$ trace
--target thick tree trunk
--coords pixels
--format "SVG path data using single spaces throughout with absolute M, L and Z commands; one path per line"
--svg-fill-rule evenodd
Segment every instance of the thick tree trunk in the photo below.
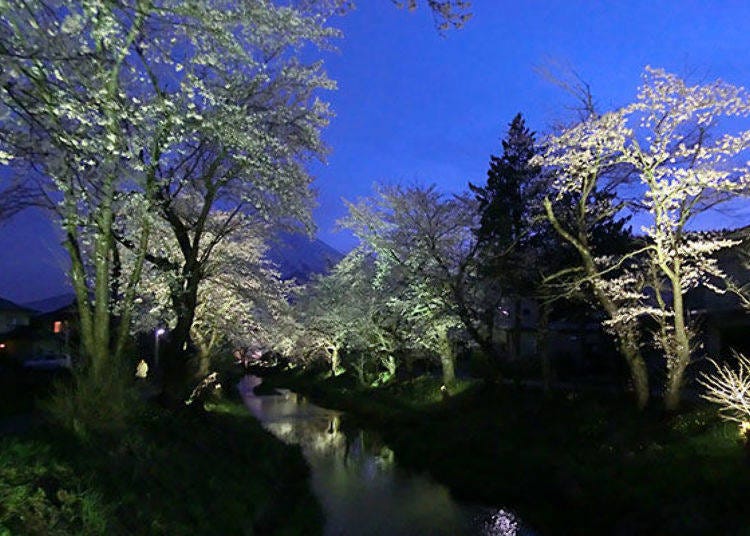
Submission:
M 454 359 L 453 355 L 441 355 L 441 359 L 442 375 L 443 384 L 447 386 L 453 384 L 455 381 L 455 366 Z
M 672 412 L 678 410 L 681 400 L 681 393 L 684 381 L 685 371 L 691 360 L 690 339 L 684 313 L 684 305 L 681 287 L 679 283 L 679 278 L 675 277 L 672 282 L 674 323 L 674 346 L 673 355 L 669 351 L 667 356 L 668 376 L 667 387 L 665 395 L 665 410 Z
M 193 290 L 187 290 L 178 297 L 173 297 L 173 302 L 177 316 L 175 327 L 171 331 L 169 336 L 168 353 L 173 356 L 184 357 L 186 352 L 189 348 L 191 339 L 190 336 L 190 331 L 194 320 L 195 310 L 197 303 L 197 289 Z
M 173 397 L 180 397 L 184 394 L 191 377 L 189 364 L 190 360 L 190 333 L 194 318 L 197 301 L 198 282 L 195 278 L 188 276 L 185 286 L 172 292 L 172 300 L 177 319 L 174 329 L 170 330 L 162 361 L 163 369 L 164 389 L 167 395 Z
M 451 341 L 448 336 L 448 332 L 446 328 L 440 328 L 440 355 L 443 385 L 449 386 L 455 382 L 455 358 Z
M 638 409 L 643 410 L 647 406 L 650 394 L 649 389 L 648 370 L 645 362 L 636 346 L 636 342 L 626 336 L 619 336 L 620 353 L 625 356 L 628 364 Z
M 341 367 L 340 350 L 337 345 L 333 345 L 330 347 L 331 351 L 331 368 L 333 376 L 338 376 L 341 372 Z
M 210 351 L 202 350 L 198 353 L 196 377 L 203 378 L 209 374 L 210 370 Z

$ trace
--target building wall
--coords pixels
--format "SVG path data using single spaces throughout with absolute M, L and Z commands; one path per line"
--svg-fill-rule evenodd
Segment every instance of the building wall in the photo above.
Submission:
M 18 327 L 30 325 L 30 316 L 22 311 L 0 311 L 0 333 L 7 333 Z

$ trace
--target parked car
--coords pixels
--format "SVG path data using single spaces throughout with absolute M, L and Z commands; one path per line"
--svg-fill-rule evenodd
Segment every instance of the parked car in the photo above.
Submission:
M 72 369 L 72 360 L 70 355 L 64 354 L 45 354 L 33 357 L 23 362 L 23 367 L 28 369 L 37 370 L 51 370 Z

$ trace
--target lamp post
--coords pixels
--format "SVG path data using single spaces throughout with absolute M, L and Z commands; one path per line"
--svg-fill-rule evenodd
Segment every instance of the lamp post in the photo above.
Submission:
M 165 333 L 165 328 L 158 328 L 155 332 L 155 344 L 154 363 L 154 367 L 157 368 L 159 367 L 159 337 Z

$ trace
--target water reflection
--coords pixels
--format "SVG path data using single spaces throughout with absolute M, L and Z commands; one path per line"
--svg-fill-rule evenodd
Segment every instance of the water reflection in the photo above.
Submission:
M 394 453 L 377 435 L 361 429 L 345 429 L 341 413 L 316 406 L 295 393 L 284 390 L 278 395 L 256 396 L 252 390 L 262 382 L 258 377 L 248 376 L 240 383 L 240 390 L 247 407 L 266 429 L 285 442 L 300 445 L 312 471 L 312 486 L 326 513 L 327 522 L 325 531 L 326 535 L 431 535 L 500 534 L 509 536 L 520 534 L 512 514 L 459 504 L 452 499 L 447 489 L 427 477 L 404 472 L 397 466 Z M 496 522 L 500 514 L 510 517 L 515 523 Z

